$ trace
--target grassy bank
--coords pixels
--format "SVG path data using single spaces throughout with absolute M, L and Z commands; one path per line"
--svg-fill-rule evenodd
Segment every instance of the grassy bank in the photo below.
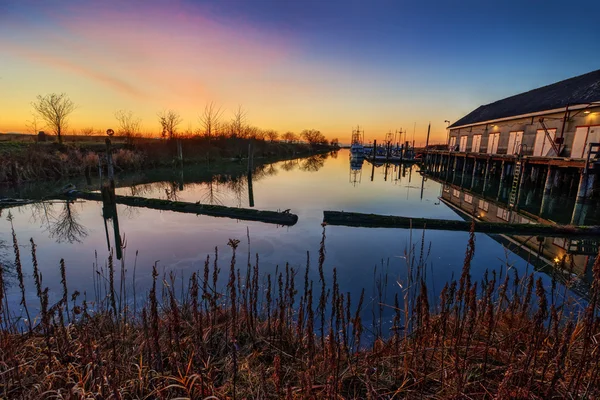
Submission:
M 54 142 L 0 141 L 0 183 L 14 183 L 41 180 L 53 180 L 70 177 L 98 175 L 99 163 L 105 164 L 105 145 L 101 137 L 93 138 L 87 137 L 87 140 L 80 140 L 59 144 Z M 264 140 L 254 140 L 234 138 L 214 138 L 210 140 L 203 137 L 181 139 L 184 164 L 198 164 L 223 163 L 247 158 L 249 145 L 251 142 L 255 159 L 294 157 L 330 150 L 332 148 L 323 146 L 313 147 L 300 143 L 269 142 Z M 171 166 L 175 164 L 178 156 L 177 142 L 153 139 L 134 139 L 130 144 L 119 138 L 115 138 L 112 148 L 113 158 L 116 171 L 132 171 L 163 166 Z
M 245 259 L 239 269 L 236 257 L 237 240 L 230 240 L 233 258 L 220 262 L 217 251 L 206 259 L 204 268 L 193 273 L 185 285 L 174 275 L 160 276 L 154 266 L 152 286 L 144 301 L 123 302 L 126 297 L 136 297 L 135 286 L 122 280 L 126 273 L 109 258 L 107 268 L 97 267 L 93 294 L 81 295 L 65 280 L 65 263 L 59 267 L 63 278 L 63 299 L 51 306 L 38 270 L 34 243 L 31 248 L 40 314 L 30 326 L 9 310 L 4 298 L 5 282 L 1 282 L 0 395 L 8 399 L 60 398 L 65 399 L 130 399 L 278 398 L 295 399 L 345 398 L 441 398 L 502 399 L 597 398 L 600 394 L 599 384 L 600 320 L 596 311 L 600 293 L 600 256 L 594 266 L 594 287 L 589 305 L 580 313 L 569 312 L 566 289 L 546 288 L 532 275 L 519 277 L 515 270 L 490 271 L 480 283 L 471 281 L 470 266 L 475 250 L 475 236 L 471 234 L 460 279 L 446 284 L 438 299 L 430 296 L 424 279 L 423 258 L 409 254 L 410 272 L 402 282 L 394 283 L 394 303 L 381 304 L 382 281 L 377 280 L 378 293 L 353 299 L 339 287 L 335 268 L 332 282 L 325 282 L 325 227 L 316 268 L 321 279 L 309 281 L 310 264 L 301 272 L 287 265 L 272 275 L 261 276 L 258 257 Z M 362 322 L 364 311 L 372 301 L 376 309 L 392 307 L 393 315 L 389 332 Z M 223 294 L 216 290 L 220 267 L 223 262 L 228 284 Z M 19 247 L 14 239 L 17 282 L 22 283 Z M 24 294 L 19 315 L 28 314 Z

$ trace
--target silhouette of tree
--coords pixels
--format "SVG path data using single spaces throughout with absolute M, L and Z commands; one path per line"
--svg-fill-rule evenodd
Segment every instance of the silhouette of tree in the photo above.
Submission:
M 270 142 L 274 142 L 278 140 L 279 138 L 279 134 L 277 131 L 273 130 L 268 130 L 264 132 L 266 137 Z
M 233 116 L 230 127 L 231 129 L 231 135 L 238 138 L 247 137 L 247 129 L 246 123 L 247 113 L 240 104 L 235 112 L 234 110 Z
M 179 113 L 173 110 L 169 110 L 167 111 L 163 111 L 157 114 L 159 119 L 159 123 L 162 130 L 160 135 L 164 138 L 172 139 L 176 137 L 179 124 L 183 121 Z
M 205 106 L 203 114 L 199 118 L 200 123 L 202 132 L 210 141 L 213 136 L 216 136 L 218 128 L 223 111 L 221 107 L 216 107 L 212 101 Z
M 303 130 L 301 134 L 301 135 L 307 143 L 311 145 L 312 146 L 318 145 L 327 144 L 327 140 L 323 134 L 318 130 L 313 129 L 309 129 L 307 130 Z
M 32 103 L 35 113 L 52 129 L 53 133 L 57 135 L 59 143 L 62 143 L 62 133 L 66 131 L 69 117 L 76 108 L 75 104 L 73 103 L 65 93 L 59 94 L 53 93 L 42 96 L 43 95 L 38 95 L 36 101 Z
M 297 136 L 294 132 L 288 131 L 283 134 L 282 139 L 289 143 L 292 143 L 298 141 L 298 134 Z
M 119 136 L 123 136 L 127 138 L 127 142 L 131 143 L 132 139 L 140 134 L 141 126 L 141 119 L 136 117 L 132 111 L 120 110 L 115 112 L 115 118 L 117 119 L 118 125 L 117 133 Z

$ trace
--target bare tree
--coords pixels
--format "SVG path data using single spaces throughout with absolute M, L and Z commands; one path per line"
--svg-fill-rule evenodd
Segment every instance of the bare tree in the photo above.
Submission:
M 339 140 L 338 138 L 334 138 L 330 140 L 330 145 L 334 147 L 339 147 Z
M 32 132 L 32 134 L 37 135 L 41 129 L 43 129 L 45 125 L 43 123 L 38 115 L 34 113 L 32 113 L 32 118 L 26 122 L 26 126 L 27 130 Z
M 161 137 L 171 139 L 176 138 L 178 125 L 183 121 L 179 113 L 173 110 L 169 110 L 167 111 L 163 111 L 160 113 L 158 113 L 159 122 L 161 126 Z
M 265 132 L 266 138 L 272 143 L 278 140 L 279 138 L 279 134 L 277 131 L 270 129 Z
M 294 132 L 288 131 L 289 132 L 285 132 L 282 137 L 286 142 L 291 143 L 298 141 L 299 138 L 298 137 Z
M 200 123 L 202 132 L 210 141 L 212 137 L 216 135 L 218 131 L 217 131 L 223 111 L 221 107 L 216 107 L 212 101 L 206 105 L 203 114 L 199 118 Z
M 303 130 L 301 134 L 301 135 L 311 146 L 323 144 L 327 144 L 327 140 L 323 134 L 318 130 L 312 129 L 308 129 L 310 130 Z
M 62 143 L 62 134 L 66 129 L 68 125 L 68 119 L 70 115 L 76 108 L 75 104 L 73 103 L 65 93 L 58 94 L 52 93 L 44 96 L 38 95 L 36 101 L 32 103 L 34 110 L 37 114 L 53 131 L 53 133 L 57 135 L 59 143 Z
M 127 138 L 127 142 L 131 143 L 132 139 L 140 134 L 141 128 L 141 119 L 135 116 L 135 115 L 132 111 L 122 110 L 118 110 L 114 114 L 118 124 L 117 134 L 120 136 L 123 136 Z
M 240 104 L 237 109 L 238 110 L 234 111 L 233 117 L 231 123 L 231 128 L 232 132 L 231 133 L 233 137 L 245 137 L 247 133 L 246 130 L 246 121 L 247 113 Z
M 84 136 L 90 136 L 94 135 L 94 131 L 95 132 L 93 127 L 86 127 L 88 128 L 84 128 L 80 129 L 80 134 Z

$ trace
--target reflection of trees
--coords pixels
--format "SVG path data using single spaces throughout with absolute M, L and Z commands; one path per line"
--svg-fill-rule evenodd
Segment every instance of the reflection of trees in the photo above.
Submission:
M 166 199 L 170 201 L 179 201 L 179 186 L 177 182 L 169 182 L 167 188 L 165 188 Z
M 293 160 L 289 160 L 285 161 L 281 164 L 281 168 L 286 171 L 290 171 L 296 168 L 299 164 L 297 159 Z
M 56 239 L 57 242 L 69 242 L 67 243 L 80 242 L 88 235 L 87 230 L 84 226 L 77 221 L 78 213 L 76 209 L 72 205 L 71 200 L 64 203 L 62 211 L 50 225 L 50 234 L 52 238 Z
M 39 202 L 30 204 L 31 216 L 31 221 L 35 223 L 39 222 L 42 226 L 46 225 L 46 229 L 50 229 L 51 224 L 50 219 L 55 219 L 53 203 L 44 201 Z
M 213 205 L 221 205 L 224 203 L 221 199 L 222 194 L 219 188 L 219 184 L 217 180 L 213 180 L 205 185 L 202 189 L 205 189 L 205 193 L 200 197 L 200 203 L 207 203 Z
M 321 169 L 324 165 L 325 161 L 328 157 L 329 154 L 318 154 L 304 159 L 300 167 L 301 170 L 309 172 L 315 172 Z

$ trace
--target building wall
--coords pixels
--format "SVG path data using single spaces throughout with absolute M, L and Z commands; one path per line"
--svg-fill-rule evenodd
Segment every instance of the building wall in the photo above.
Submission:
M 457 147 L 460 143 L 460 137 L 467 134 L 467 152 L 471 152 L 473 148 L 473 135 L 482 135 L 479 153 L 487 153 L 490 140 L 490 134 L 496 133 L 500 133 L 497 151 L 493 154 L 507 154 L 509 141 L 510 132 L 517 131 L 523 131 L 523 137 L 522 142 L 524 155 L 533 155 L 535 140 L 537 131 L 543 129 L 539 120 L 542 116 L 548 130 L 556 129 L 556 137 L 560 137 L 563 123 L 564 112 L 551 114 L 539 116 L 509 120 L 491 124 L 485 124 L 462 128 L 458 128 L 450 129 L 450 137 L 455 137 Z M 586 114 L 581 110 L 571 111 L 564 132 L 564 149 L 561 153 L 561 157 L 570 157 L 575 135 L 576 128 L 582 126 L 589 126 L 600 125 L 600 107 L 589 109 L 590 113 Z

